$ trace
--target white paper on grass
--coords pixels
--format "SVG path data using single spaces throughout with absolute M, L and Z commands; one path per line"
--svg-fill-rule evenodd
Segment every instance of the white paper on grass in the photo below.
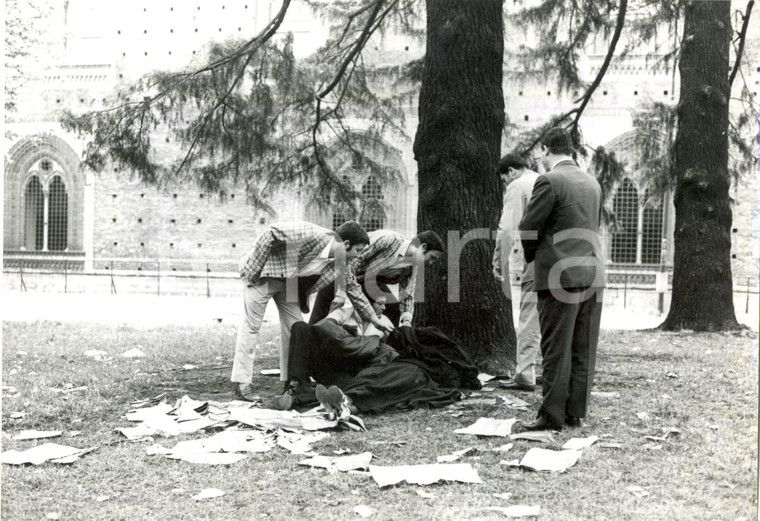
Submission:
M 520 462 L 520 466 L 530 468 L 537 471 L 563 472 L 576 463 L 580 457 L 582 451 L 578 450 L 564 450 L 558 451 L 539 448 L 531 448 L 525 455 Z
M 198 453 L 236 453 L 240 452 L 249 453 L 267 452 L 274 447 L 273 436 L 257 431 L 223 431 L 208 438 L 182 441 L 163 454 L 180 455 Z
M 364 518 L 369 517 L 374 514 L 374 510 L 370 507 L 366 505 L 356 505 L 353 510 L 355 514 L 360 516 Z
M 527 408 L 531 405 L 529 403 L 519 398 L 509 394 L 500 394 L 499 396 L 505 404 L 507 406 L 513 408 L 520 409 Z
M 462 402 L 464 405 L 469 406 L 479 405 L 492 406 L 496 405 L 496 398 L 469 398 Z
M 282 428 L 311 430 L 309 431 L 335 428 L 338 424 L 337 420 L 332 421 L 324 419 L 323 417 L 301 416 L 295 411 L 280 411 L 269 409 L 252 409 L 230 408 L 230 419 L 252 426 L 270 429 Z
M 448 463 L 453 462 L 459 460 L 463 456 L 475 450 L 473 447 L 468 447 L 468 448 L 457 451 L 451 454 L 437 457 L 437 463 Z
M 497 436 L 504 437 L 508 436 L 511 432 L 512 427 L 516 421 L 516 418 L 507 419 L 505 420 L 481 417 L 473 424 L 465 428 L 458 429 L 453 432 L 460 434 L 467 434 L 487 436 Z
M 583 449 L 589 447 L 599 440 L 598 436 L 591 436 L 586 438 L 572 438 L 565 443 L 562 447 L 562 449 L 569 450 L 578 450 Z
M 142 423 L 134 427 L 124 428 L 118 428 L 114 430 L 120 433 L 125 436 L 128 440 L 132 441 L 152 436 L 159 435 L 158 431 Z
M 156 405 L 151 407 L 145 407 L 126 413 L 126 420 L 132 422 L 139 422 L 148 420 L 157 417 L 161 417 L 166 415 L 173 410 L 172 406 L 165 402 L 161 402 Z
M 220 497 L 225 495 L 225 492 L 219 489 L 212 488 L 208 488 L 202 490 L 199 494 L 192 496 L 191 499 L 197 500 L 210 499 Z
M 502 445 L 499 447 L 492 449 L 495 452 L 507 452 L 513 448 L 514 444 L 512 443 L 507 443 L 509 444 Z
M 13 465 L 28 464 L 38 465 L 49 461 L 55 463 L 67 464 L 72 463 L 80 456 L 95 450 L 95 447 L 84 449 L 51 443 L 47 443 L 22 451 L 10 450 L 0 454 L 0 463 L 13 464 Z
M 313 454 L 313 450 L 311 444 L 330 436 L 329 433 L 321 432 L 317 431 L 309 434 L 294 433 L 279 431 L 277 438 L 277 445 L 289 451 L 293 454 L 305 455 L 309 455 Z
M 260 374 L 267 376 L 279 376 L 280 374 L 280 370 L 278 369 L 265 369 L 260 371 Z
M 454 481 L 466 483 L 483 483 L 475 470 L 470 464 L 430 464 L 424 465 L 382 466 L 369 465 L 370 473 L 377 484 L 381 487 L 394 485 L 404 481 L 411 484 L 427 485 L 441 481 Z
M 481 384 L 484 384 L 494 379 L 494 376 L 486 373 L 479 373 L 477 377 Z
M 229 465 L 250 457 L 246 454 L 232 453 L 209 453 L 204 452 L 200 453 L 179 453 L 166 455 L 167 458 L 180 460 L 194 464 L 217 465 Z
M 27 430 L 23 430 L 17 435 L 12 437 L 13 440 L 27 440 L 42 439 L 58 437 L 62 435 L 62 431 L 49 431 Z
M 107 356 L 108 353 L 104 351 L 100 350 L 89 350 L 84 352 L 84 355 L 89 357 L 98 358 L 102 359 L 103 357 Z
M 330 470 L 334 469 L 343 472 L 347 472 L 353 470 L 368 470 L 371 460 L 373 456 L 371 452 L 366 452 L 354 455 L 333 457 L 323 456 L 318 456 L 305 460 L 299 462 L 299 464 L 309 466 L 323 468 Z
M 133 349 L 127 351 L 121 354 L 122 357 L 131 358 L 135 358 L 144 357 L 145 353 L 141 350 L 137 348 L 133 348 Z
M 510 435 L 510 439 L 516 440 L 520 439 L 525 440 L 542 442 L 547 443 L 553 443 L 554 439 L 551 433 L 547 431 L 536 431 L 534 432 L 524 432 Z
M 535 517 L 540 516 L 540 505 L 513 505 L 508 507 L 484 507 L 484 510 L 491 511 L 497 511 L 508 517 Z

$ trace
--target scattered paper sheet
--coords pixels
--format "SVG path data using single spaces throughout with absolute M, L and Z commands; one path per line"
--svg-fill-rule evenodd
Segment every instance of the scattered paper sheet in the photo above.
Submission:
M 508 507 L 485 507 L 482 509 L 489 511 L 497 511 L 508 517 L 527 517 L 531 516 L 535 517 L 540 516 L 540 505 L 513 505 Z
M 519 398 L 509 394 L 500 394 L 499 396 L 507 407 L 508 407 L 520 410 L 526 410 L 530 405 L 529 403 Z
M 646 411 L 642 412 L 636 413 L 637 418 L 642 421 L 645 422 L 649 420 L 649 415 Z
M 451 454 L 437 457 L 437 463 L 450 463 L 459 460 L 463 456 L 475 450 L 473 447 L 468 447 L 468 448 L 457 451 Z
M 374 510 L 370 507 L 365 505 L 358 505 L 353 508 L 354 513 L 364 518 L 369 517 L 374 514 Z
M 10 416 L 11 419 L 19 419 L 23 418 L 26 414 L 25 412 L 11 412 L 9 416 Z
M 635 486 L 629 486 L 626 490 L 630 492 L 639 498 L 648 496 L 651 494 L 650 493 L 642 488 L 642 487 L 633 485 Z
M 243 423 L 247 425 L 269 429 L 286 428 L 292 429 L 315 430 L 332 429 L 339 425 L 337 420 L 327 420 L 321 414 L 313 416 L 300 415 L 295 411 L 278 411 L 270 409 L 242 409 L 234 408 L 230 410 L 230 419 Z
M 492 406 L 496 405 L 496 399 L 492 398 L 469 398 L 464 401 L 464 405 L 470 406 L 481 405 Z
M 198 500 L 210 499 L 220 497 L 225 495 L 224 491 L 214 488 L 203 489 L 200 493 L 191 497 L 191 499 Z
M 517 440 L 521 439 L 524 440 L 535 441 L 547 443 L 553 443 L 554 439 L 551 433 L 547 431 L 535 431 L 533 432 L 524 432 L 510 435 L 510 439 Z
M 416 489 L 415 491 L 417 495 L 423 498 L 428 499 L 434 499 L 436 496 L 433 494 L 428 492 L 423 489 Z
M 578 450 L 583 449 L 589 447 L 595 443 L 599 438 L 596 436 L 592 436 L 585 438 L 572 438 L 565 443 L 562 447 L 562 449 L 569 450 Z
M 494 492 L 493 497 L 504 500 L 508 500 L 511 499 L 512 495 L 512 493 L 495 493 Z
M 84 352 L 84 356 L 86 356 L 101 360 L 108 354 L 107 352 L 100 350 L 89 350 Z
M 190 370 L 197 369 L 197 366 L 190 364 L 184 364 L 182 367 L 183 370 Z
M 122 357 L 131 358 L 135 358 L 144 357 L 145 353 L 141 350 L 137 348 L 133 348 L 133 349 L 127 351 L 121 354 Z
M 295 433 L 280 431 L 277 437 L 277 445 L 289 451 L 293 454 L 304 455 L 310 455 L 314 453 L 311 444 L 330 436 L 329 433 L 318 431 L 309 434 Z
M 323 468 L 330 470 L 337 470 L 342 472 L 346 472 L 352 470 L 368 470 L 373 456 L 369 451 L 355 455 L 331 457 L 323 456 L 316 456 L 307 460 L 300 461 L 299 464 L 309 466 Z
M 486 373 L 479 373 L 477 377 L 481 384 L 484 384 L 494 379 L 494 376 Z
M 23 430 L 17 435 L 12 437 L 13 440 L 27 440 L 42 439 L 58 437 L 62 435 L 62 431 L 47 431 L 27 430 Z
M 280 369 L 265 369 L 260 371 L 260 374 L 267 376 L 279 376 L 280 374 Z
M 81 456 L 90 452 L 96 449 L 96 447 L 83 449 L 51 443 L 46 443 L 36 447 L 22 451 L 10 450 L 0 454 L 0 463 L 12 464 L 15 465 L 28 464 L 39 465 L 49 461 L 53 463 L 66 464 L 72 463 Z
M 163 401 L 167 393 L 162 393 L 152 398 L 150 398 L 139 400 L 137 400 L 130 402 L 130 406 L 135 409 L 149 406 L 156 405 Z
M 454 431 L 455 433 L 488 436 L 497 436 L 504 437 L 508 436 L 511 432 L 512 427 L 516 421 L 516 418 L 507 419 L 505 420 L 490 418 L 485 418 L 481 417 L 473 424 L 465 428 L 458 429 Z
M 466 483 L 483 483 L 475 470 L 470 464 L 431 464 L 425 465 L 383 466 L 369 465 L 370 473 L 377 484 L 381 487 L 398 484 L 403 481 L 412 484 L 427 485 L 441 481 L 454 481 Z
M 509 443 L 493 449 L 491 449 L 495 452 L 507 452 L 513 448 L 514 444 L 513 443 Z
M 576 463 L 580 457 L 582 451 L 576 450 L 564 450 L 558 451 L 539 448 L 531 448 L 525 455 L 520 462 L 520 466 L 539 471 L 564 472 Z
M 605 442 L 603 443 L 599 443 L 598 447 L 603 448 L 613 448 L 618 449 L 623 447 L 622 444 L 614 442 Z
M 129 412 L 126 415 L 126 420 L 132 422 L 140 422 L 167 415 L 174 408 L 165 402 L 161 402 L 153 406 L 140 408 L 135 411 Z
M 517 458 L 513 460 L 502 460 L 500 461 L 500 465 L 504 465 L 514 467 L 518 467 L 520 466 L 520 462 Z

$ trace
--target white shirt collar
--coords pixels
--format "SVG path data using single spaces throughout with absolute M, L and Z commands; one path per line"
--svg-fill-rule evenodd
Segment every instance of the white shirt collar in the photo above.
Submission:
M 401 244 L 394 254 L 395 257 L 402 257 L 406 256 L 407 251 L 412 241 L 411 239 L 405 239 Z
M 329 241 L 325 247 L 321 252 L 318 257 L 320 259 L 328 259 L 331 247 L 335 240 L 334 238 Z

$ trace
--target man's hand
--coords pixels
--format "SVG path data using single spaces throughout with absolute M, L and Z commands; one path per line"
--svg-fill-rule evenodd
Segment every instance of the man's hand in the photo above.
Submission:
M 379 330 L 383 332 L 388 333 L 392 332 L 394 329 L 393 325 L 388 322 L 384 322 L 380 320 L 377 316 L 374 316 L 369 319 L 372 324 Z
M 493 268 L 492 272 L 495 279 L 499 282 L 503 282 L 504 280 L 500 267 L 498 265 L 494 265 Z
M 335 297 L 332 302 L 330 306 L 329 312 L 342 308 L 345 302 L 345 298 L 343 297 Z

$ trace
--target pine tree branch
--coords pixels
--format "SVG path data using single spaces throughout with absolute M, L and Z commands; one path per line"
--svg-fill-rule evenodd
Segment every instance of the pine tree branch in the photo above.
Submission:
M 370 14 L 363 30 L 347 57 L 343 61 L 337 72 L 330 83 L 316 95 L 319 100 L 324 99 L 339 83 L 350 64 L 364 47 L 372 32 L 372 26 L 382 7 L 385 0 L 376 0 L 372 13 Z
M 608 51 L 595 79 L 586 91 L 583 97 L 575 101 L 575 103 L 582 102 L 576 113 L 572 126 L 576 135 L 577 135 L 579 120 L 583 112 L 590 101 L 593 94 L 600 84 L 613 58 L 616 47 L 621 35 L 625 21 L 627 9 L 627 0 L 620 0 L 619 9 L 614 32 L 608 48 Z
M 747 5 L 746 11 L 743 16 L 743 22 L 742 27 L 739 33 L 739 45 L 736 54 L 734 66 L 729 77 L 729 90 L 741 65 L 749 22 L 754 3 L 754 0 L 750 0 Z

